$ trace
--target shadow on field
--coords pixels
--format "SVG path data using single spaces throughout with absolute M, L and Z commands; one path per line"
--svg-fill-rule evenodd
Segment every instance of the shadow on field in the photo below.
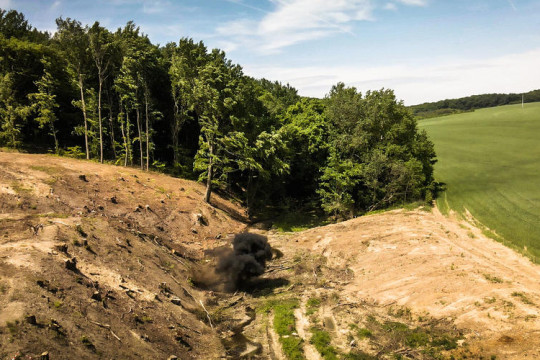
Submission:
M 434 182 L 433 194 L 433 198 L 436 199 L 438 198 L 440 194 L 447 190 L 447 184 L 443 182 Z

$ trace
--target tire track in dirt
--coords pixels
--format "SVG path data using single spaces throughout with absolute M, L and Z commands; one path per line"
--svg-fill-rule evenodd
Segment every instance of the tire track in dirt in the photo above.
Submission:
M 268 316 L 268 323 L 266 326 L 266 331 L 267 341 L 269 349 L 269 355 L 272 360 L 287 360 L 282 350 L 281 345 L 279 341 L 279 335 L 274 331 L 273 327 L 274 317 L 273 313 Z
M 304 354 L 307 360 L 320 360 L 322 359 L 320 355 L 313 345 L 310 342 L 310 336 L 307 335 L 310 327 L 310 322 L 306 315 L 306 308 L 307 298 L 305 295 L 301 300 L 299 308 L 295 309 L 294 313 L 296 320 L 296 329 L 298 334 L 304 341 Z

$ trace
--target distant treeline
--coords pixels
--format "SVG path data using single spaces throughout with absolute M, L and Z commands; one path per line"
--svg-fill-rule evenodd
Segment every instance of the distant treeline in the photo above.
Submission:
M 540 102 L 540 90 L 534 90 L 523 94 L 490 94 L 476 95 L 455 99 L 443 100 L 435 102 L 416 105 L 408 107 L 413 111 L 414 116 L 419 119 L 436 117 L 441 116 L 464 112 L 473 111 L 477 109 L 521 103 L 523 97 L 525 102 Z
M 0 146 L 83 158 L 125 166 L 137 166 L 144 170 L 155 169 L 206 183 L 205 201 L 211 202 L 212 191 L 219 191 L 242 202 L 252 214 L 268 205 L 296 207 L 310 205 L 337 217 L 345 217 L 409 201 L 432 198 L 435 155 L 432 144 L 424 132 L 419 131 L 411 113 L 389 90 L 362 93 L 339 82 L 324 99 L 301 98 L 293 87 L 264 79 L 254 79 L 244 74 L 241 66 L 232 63 L 220 49 L 208 50 L 203 43 L 184 38 L 164 46 L 155 46 L 132 21 L 112 32 L 96 22 L 90 26 L 71 19 L 56 19 L 57 30 L 53 36 L 34 29 L 20 12 L 0 10 Z

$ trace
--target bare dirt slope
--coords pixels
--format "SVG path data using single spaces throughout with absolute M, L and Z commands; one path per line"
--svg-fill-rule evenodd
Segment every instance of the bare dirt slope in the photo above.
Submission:
M 173 355 L 181 359 L 462 359 L 540 359 L 540 268 L 515 252 L 486 237 L 472 223 L 442 216 L 437 210 L 393 211 L 296 233 L 255 230 L 266 235 L 276 252 L 263 277 L 243 284 L 237 293 L 227 294 L 195 288 L 192 269 L 212 269 L 211 250 L 229 243 L 232 234 L 246 230 L 243 209 L 215 196 L 212 207 L 202 202 L 203 186 L 160 174 L 51 156 L 0 152 L 0 359 L 33 358 L 47 350 L 51 359 L 166 359 Z
M 206 301 L 205 293 L 192 288 L 189 279 L 191 266 L 203 257 L 203 250 L 224 244 L 229 234 L 241 231 L 245 225 L 231 217 L 242 218 L 242 209 L 214 196 L 215 208 L 201 202 L 203 189 L 199 184 L 154 173 L 44 155 L 29 155 L 0 152 L 0 359 L 11 358 L 20 353 L 24 359 L 48 351 L 52 359 L 117 358 L 165 359 L 172 355 L 185 359 L 218 358 L 224 351 L 218 336 L 208 323 L 200 301 Z
M 540 358 L 540 320 L 539 316 L 540 296 L 540 267 L 512 250 L 486 237 L 470 223 L 446 218 L 435 209 L 431 212 L 399 210 L 355 219 L 334 225 L 316 228 L 296 234 L 273 235 L 271 243 L 286 254 L 304 249 L 314 256 L 321 254 L 326 261 L 324 267 L 342 271 L 341 279 L 329 284 L 320 283 L 320 288 L 330 287 L 338 290 L 341 304 L 371 304 L 378 308 L 401 308 L 401 313 L 412 313 L 414 317 L 428 317 L 448 320 L 465 335 L 460 342 L 468 344 L 468 350 L 480 357 L 495 355 L 499 359 Z M 342 324 L 346 331 L 348 323 Z

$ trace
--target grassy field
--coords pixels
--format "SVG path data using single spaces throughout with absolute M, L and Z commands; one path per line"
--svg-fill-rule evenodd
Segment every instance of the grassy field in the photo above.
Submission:
M 540 103 L 526 104 L 523 110 L 520 104 L 479 110 L 473 112 L 419 121 L 419 127 L 427 131 L 435 145 L 439 161 L 436 167 L 436 180 L 446 183 L 447 190 L 438 198 L 438 205 L 442 212 L 446 214 L 450 208 L 464 215 L 466 209 L 481 223 L 494 231 L 495 235 L 487 231 L 488 235 L 517 249 L 540 263 Z

